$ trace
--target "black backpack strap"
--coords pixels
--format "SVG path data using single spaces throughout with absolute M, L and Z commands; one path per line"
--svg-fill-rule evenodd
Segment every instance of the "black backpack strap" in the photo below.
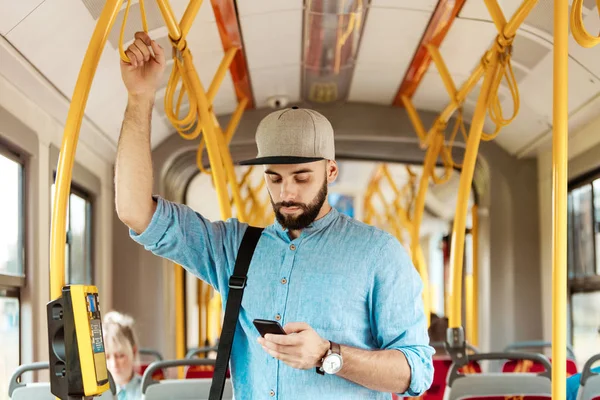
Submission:
M 213 379 L 210 391 L 209 400 L 221 400 L 223 394 L 228 366 L 235 332 L 242 301 L 243 292 L 246 285 L 247 273 L 257 244 L 262 234 L 263 228 L 248 226 L 241 243 L 238 253 L 233 273 L 229 280 L 229 293 L 227 301 L 223 324 L 218 347 L 218 352 Z

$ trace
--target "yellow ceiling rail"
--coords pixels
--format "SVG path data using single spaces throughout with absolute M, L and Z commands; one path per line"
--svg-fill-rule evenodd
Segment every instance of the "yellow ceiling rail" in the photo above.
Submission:
M 583 0 L 573 0 L 570 17 L 572 35 L 579 45 L 583 47 L 590 48 L 600 44 L 600 36 L 595 36 L 589 33 L 584 25 L 583 18 Z M 596 0 L 597 9 L 600 18 L 600 0 Z

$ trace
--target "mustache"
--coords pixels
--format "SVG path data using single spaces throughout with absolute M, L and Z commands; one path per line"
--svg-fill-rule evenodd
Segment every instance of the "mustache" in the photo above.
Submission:
M 276 204 L 275 205 L 276 209 L 279 209 L 283 207 L 296 207 L 301 208 L 306 211 L 307 207 L 306 205 L 302 203 L 288 202 L 281 202 Z

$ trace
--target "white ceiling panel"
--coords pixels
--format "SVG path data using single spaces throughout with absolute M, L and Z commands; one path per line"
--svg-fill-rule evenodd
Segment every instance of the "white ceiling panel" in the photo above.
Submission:
M 406 68 L 411 61 L 425 29 L 431 16 L 428 12 L 410 10 L 373 8 L 369 11 L 357 59 L 357 64 L 378 64 L 388 68 L 391 66 L 403 72 L 400 67 Z
M 68 97 L 72 96 L 82 63 L 94 26 L 93 20 L 82 2 L 67 0 L 49 0 L 44 3 L 8 35 L 8 40 L 62 92 Z M 112 124 L 109 129 L 105 128 L 111 119 L 95 118 L 96 113 L 103 114 L 95 108 L 101 108 L 112 102 L 116 105 L 120 100 L 114 99 L 120 92 L 126 101 L 126 96 L 120 76 L 118 55 L 108 43 L 99 64 L 89 96 L 86 114 L 99 126 L 112 136 Z M 116 113 L 112 118 L 121 119 L 123 108 L 120 115 Z M 60 43 L 60 46 L 49 46 L 48 43 Z M 70 12 L 64 13 L 67 8 Z
M 404 74 L 405 66 L 399 67 L 400 71 L 392 66 L 379 65 L 381 66 L 358 64 L 355 69 L 348 100 L 352 102 L 366 102 L 387 105 L 392 104 L 400 85 Z
M 539 114 L 546 117 L 551 117 L 552 113 L 553 89 L 552 83 L 553 71 L 553 56 L 550 54 L 535 67 L 529 76 L 524 79 L 519 86 L 522 102 L 526 102 L 529 106 Z M 600 91 L 600 81 L 592 75 L 577 62 L 570 58 L 568 67 L 569 69 L 569 113 L 579 107 Z
M 5 35 L 24 19 L 29 14 L 45 0 L 21 0 L 17 1 L 11 0 L 0 0 L 0 34 Z
M 208 53 L 219 53 L 224 54 L 223 46 L 221 41 L 216 22 L 209 22 L 205 23 L 199 23 L 193 25 L 189 32 L 187 41 L 193 56 Z
M 287 0 L 283 1 L 279 0 L 237 0 L 236 3 L 238 12 L 240 17 L 256 14 L 263 14 L 293 10 L 303 10 L 303 0 Z
M 267 107 L 267 99 L 272 96 L 286 96 L 290 102 L 298 102 L 300 99 L 300 84 L 301 68 L 299 64 L 297 65 L 279 67 L 255 69 L 250 71 L 256 108 Z
M 418 109 L 431 111 L 439 113 L 443 110 L 450 101 L 450 98 L 439 74 L 435 68 L 430 68 L 423 78 L 412 99 L 414 106 Z
M 371 0 L 370 8 L 395 8 L 409 10 L 417 10 L 433 12 L 438 2 L 437 0 L 417 0 L 419 1 L 411 0 Z
M 447 67 L 453 77 L 457 75 L 461 75 L 468 77 L 480 61 L 485 51 L 489 49 L 497 34 L 497 30 L 493 24 L 489 22 L 460 19 L 456 19 L 441 46 L 440 51 Z M 455 84 L 459 87 L 462 81 L 455 78 Z
M 203 1 L 200 9 L 194 20 L 194 25 L 199 23 L 208 22 L 215 22 L 215 18 L 212 6 L 210 1 Z M 171 7 L 174 13 L 178 20 L 180 20 L 184 13 L 190 1 L 188 0 L 170 0 Z
M 480 0 L 470 0 L 465 3 L 458 17 L 489 21 L 493 21 L 484 1 Z M 523 0 L 497 0 L 507 20 L 510 18 L 523 2 Z
M 301 60 L 302 26 L 303 15 L 301 10 L 294 10 L 275 13 L 251 15 L 240 18 L 240 22 L 249 69 L 253 70 L 263 68 L 300 64 Z

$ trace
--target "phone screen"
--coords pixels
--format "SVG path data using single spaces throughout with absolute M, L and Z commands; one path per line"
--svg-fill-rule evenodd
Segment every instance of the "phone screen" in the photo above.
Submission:
M 269 320 L 255 319 L 253 322 L 256 328 L 263 338 L 267 334 L 281 334 L 285 335 L 286 333 L 280 324 L 276 321 Z

